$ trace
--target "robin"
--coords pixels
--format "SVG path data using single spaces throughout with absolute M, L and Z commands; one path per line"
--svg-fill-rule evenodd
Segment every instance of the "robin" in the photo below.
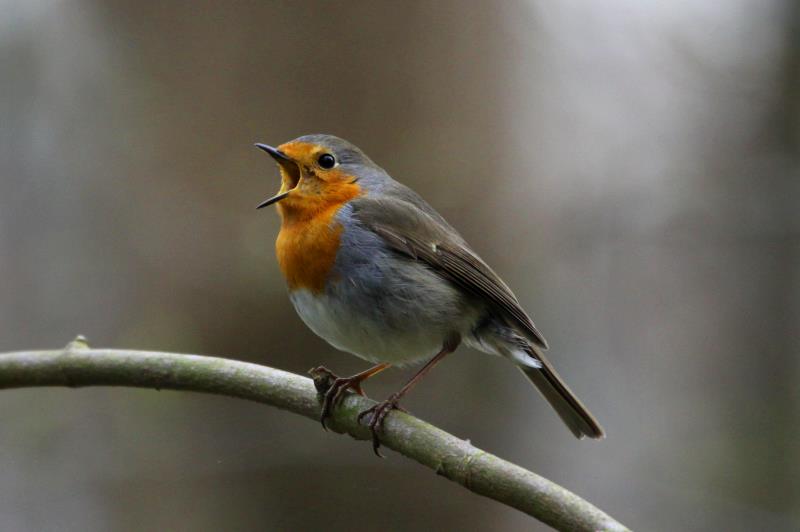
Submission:
M 322 426 L 348 390 L 364 395 L 362 383 L 387 368 L 425 361 L 424 365 L 399 391 L 359 415 L 359 420 L 369 415 L 374 451 L 379 454 L 379 431 L 388 412 L 399 407 L 399 401 L 432 368 L 462 343 L 483 352 L 509 359 L 532 382 L 576 437 L 603 438 L 603 429 L 556 372 L 543 353 L 549 345 L 505 282 L 474 252 L 454 228 L 414 191 L 396 181 L 353 144 L 331 135 L 306 135 L 276 147 L 255 144 L 277 161 L 282 180 L 279 193 L 256 207 L 260 208 L 276 204 L 282 223 L 276 242 L 277 260 L 288 285 L 291 302 L 306 326 L 333 346 L 373 363 L 373 367 L 349 377 L 335 377 L 322 401 L 321 418 Z

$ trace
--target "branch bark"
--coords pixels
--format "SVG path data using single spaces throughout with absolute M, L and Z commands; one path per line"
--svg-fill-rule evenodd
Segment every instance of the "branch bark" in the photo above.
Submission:
M 117 386 L 194 391 L 240 398 L 271 405 L 318 421 L 320 405 L 313 380 L 298 375 L 267 367 L 223 358 L 168 353 L 110 349 L 90 349 L 80 337 L 63 349 L 46 351 L 26 351 L 0 354 L 0 389 L 47 386 Z M 570 531 L 627 530 L 624 526 L 588 502 L 562 487 L 536 474 L 499 458 L 408 414 L 396 410 L 385 420 L 382 444 L 432 469 L 437 473 L 477 493 L 519 510 L 557 529 Z M 329 423 L 331 429 L 361 440 L 370 440 L 369 430 L 357 422 L 358 413 L 373 405 L 373 400 L 349 393 Z

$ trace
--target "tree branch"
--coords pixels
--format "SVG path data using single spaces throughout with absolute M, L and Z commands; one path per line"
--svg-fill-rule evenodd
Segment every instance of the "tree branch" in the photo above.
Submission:
M 272 368 L 228 359 L 170 353 L 104 349 L 89 349 L 80 336 L 63 350 L 0 353 L 0 389 L 46 386 L 78 387 L 104 385 L 193 391 L 234 397 L 271 405 L 315 420 L 319 418 L 320 405 L 316 389 L 311 379 Z M 597 508 L 566 489 L 536 474 L 503 460 L 410 415 L 397 411 L 386 417 L 382 439 L 384 445 L 432 469 L 437 473 L 477 493 L 522 511 L 557 529 L 570 531 L 627 530 L 624 526 Z M 334 430 L 364 441 L 370 438 L 368 429 L 356 421 L 358 413 L 373 405 L 373 400 L 349 393 L 328 424 Z

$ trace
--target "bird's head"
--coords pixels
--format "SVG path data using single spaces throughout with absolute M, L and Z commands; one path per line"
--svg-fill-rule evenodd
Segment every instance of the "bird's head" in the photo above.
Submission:
M 290 218 L 311 216 L 333 206 L 340 205 L 362 194 L 364 190 L 359 182 L 365 170 L 375 167 L 374 163 L 356 147 L 346 141 L 330 135 L 307 135 L 274 147 L 260 143 L 255 145 L 269 154 L 277 162 L 281 176 L 281 185 L 279 193 L 258 205 L 259 209 L 272 204 L 278 204 L 278 209 L 283 219 Z

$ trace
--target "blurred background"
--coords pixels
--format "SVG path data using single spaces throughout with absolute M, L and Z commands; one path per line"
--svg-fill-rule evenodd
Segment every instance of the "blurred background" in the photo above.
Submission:
M 421 192 L 512 286 L 551 344 L 551 359 L 609 432 L 602 442 L 576 441 L 512 365 L 463 349 L 426 378 L 405 403 L 412 412 L 475 444 L 563 484 L 637 530 L 797 530 L 800 526 L 800 209 L 800 4 L 792 1 L 662 2 L 572 0 L 559 2 L 179 2 L 0 0 L 0 351 L 60 347 L 82 332 L 92 345 L 214 354 L 301 372 L 321 363 L 344 375 L 365 368 L 365 363 L 329 347 L 305 328 L 290 306 L 273 254 L 278 215 L 253 208 L 278 188 L 278 170 L 252 142 L 276 144 L 309 132 L 334 133 L 355 143 L 399 180 Z M 3 391 L 0 403 L 0 527 L 4 530 L 488 530 L 545 529 L 522 514 L 469 493 L 396 454 L 378 461 L 367 444 L 322 431 L 318 423 L 244 401 L 183 393 L 108 388 Z M 369 394 L 380 399 L 398 388 L 411 373 L 396 369 L 368 383 Z

